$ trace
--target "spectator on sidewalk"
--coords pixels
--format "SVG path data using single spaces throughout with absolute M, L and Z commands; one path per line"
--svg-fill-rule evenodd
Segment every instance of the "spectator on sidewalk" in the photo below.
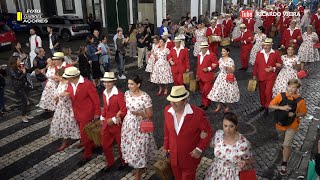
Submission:
M 72 59 L 71 57 L 72 51 L 70 47 L 63 47 L 62 51 L 64 54 L 64 61 L 68 64 L 75 64 L 75 63 Z
M 90 80 L 91 78 L 91 65 L 89 65 L 93 62 L 91 61 L 90 61 L 87 54 L 87 50 L 86 46 L 80 46 L 79 50 L 79 54 L 80 53 L 78 57 L 79 61 L 79 66 L 80 74 L 84 77 Z
M 30 67 L 33 67 L 33 61 L 36 56 L 37 56 L 35 52 L 35 49 L 39 47 L 42 47 L 42 42 L 41 37 L 36 34 L 36 31 L 34 27 L 33 27 L 29 30 L 30 32 L 29 43 L 26 44 L 27 47 L 30 47 L 30 55 L 29 53 L 30 61 Z
M 133 24 L 130 29 L 129 34 L 129 57 L 136 58 L 137 56 L 137 41 L 136 36 L 138 32 L 138 30 L 135 24 Z
M 139 31 L 137 35 L 136 36 L 137 41 L 138 57 L 138 67 L 140 71 L 143 67 L 143 60 L 145 56 L 146 48 L 146 39 L 148 36 L 148 34 L 143 35 L 144 29 L 144 28 L 142 25 L 140 28 L 139 26 Z
M 129 38 L 127 38 L 125 39 L 123 35 L 123 31 L 119 31 L 118 34 L 118 38 L 116 39 L 116 43 L 117 49 L 116 54 L 118 54 L 118 61 L 117 59 L 118 65 L 118 78 L 121 79 L 126 79 L 126 76 L 123 75 L 124 71 L 125 59 L 126 50 L 126 46 L 128 42 Z
M 320 177 L 320 138 L 318 141 L 317 149 L 317 153 L 315 159 L 315 164 L 316 162 L 315 169 L 315 170 L 318 176 Z
M 30 70 L 34 72 L 37 79 L 41 84 L 42 88 L 46 87 L 45 86 L 45 82 L 46 80 L 45 76 L 47 63 L 47 60 L 45 56 L 45 50 L 41 47 L 35 49 L 35 53 L 38 55 L 34 58 L 33 62 L 33 66 Z
M 52 26 L 48 26 L 47 29 L 48 33 L 49 33 L 48 37 L 49 41 L 49 48 L 52 54 L 52 56 L 55 52 L 60 51 L 60 45 L 58 35 L 53 32 L 53 28 Z
M 6 85 L 5 74 L 6 70 L 4 69 L 6 69 L 6 65 L 0 65 L 0 115 L 4 113 L 9 111 L 10 110 L 5 107 L 5 103 L 4 90 Z
M 98 58 L 99 51 L 98 53 L 95 45 L 94 42 L 94 37 L 93 35 L 89 35 L 87 38 L 87 49 L 89 60 L 90 61 L 92 61 L 92 78 L 94 81 L 95 86 L 100 86 L 100 78 L 102 77 L 102 73 L 100 69 L 99 56 Z
M 164 19 L 162 21 L 162 25 L 159 30 L 159 36 L 161 37 L 165 31 L 166 32 L 168 33 L 168 36 L 171 36 L 171 32 L 169 32 L 167 25 L 168 27 L 168 20 Z
M 101 36 L 99 30 L 95 29 L 94 29 L 93 33 L 94 41 L 95 42 L 93 42 L 95 46 L 99 46 L 98 45 L 100 42 Z
M 110 49 L 107 44 L 107 36 L 101 36 L 101 38 L 100 42 L 98 46 L 98 50 L 100 57 L 101 61 L 100 63 L 102 64 L 104 72 L 109 72 L 110 70 L 111 60 L 110 62 L 111 58 L 111 54 Z
M 299 87 L 300 89 L 301 84 L 300 80 L 296 79 L 291 79 L 288 83 L 287 92 L 278 94 L 270 103 L 269 107 L 270 109 L 281 110 L 275 113 L 276 128 L 280 136 L 283 141 L 283 161 L 281 165 L 280 175 L 287 175 L 288 171 L 287 168 L 287 164 L 292 151 L 291 149 L 293 142 L 295 134 L 297 133 L 300 122 L 300 118 L 305 116 L 307 113 L 307 109 L 305 101 L 302 97 L 301 99 L 298 93 L 297 94 Z M 286 117 L 282 117 L 284 113 Z

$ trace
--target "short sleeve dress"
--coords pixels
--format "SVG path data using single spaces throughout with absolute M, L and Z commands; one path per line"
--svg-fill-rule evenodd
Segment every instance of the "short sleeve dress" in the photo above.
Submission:
M 153 71 L 151 75 L 151 82 L 157 84 L 168 84 L 173 83 L 173 78 L 170 65 L 167 59 L 167 56 L 170 52 L 170 50 L 166 48 L 162 49 L 161 51 L 160 47 L 156 52 L 155 50 L 155 54 L 158 58 L 155 62 L 153 67 Z
M 55 109 L 54 95 L 58 84 L 57 82 L 53 80 L 53 78 L 55 74 L 55 69 L 54 67 L 52 68 L 48 68 L 46 75 L 47 79 L 47 82 L 45 87 L 42 93 L 42 95 L 39 103 L 39 107 L 43 109 L 48 109 L 46 110 L 54 111 Z
M 140 132 L 140 122 L 144 119 L 140 116 L 137 116 L 132 114 L 131 112 L 136 111 L 145 111 L 146 108 L 152 107 L 152 102 L 150 97 L 147 93 L 143 92 L 143 94 L 138 97 L 132 96 L 129 91 L 125 91 L 125 100 L 127 109 L 127 113 L 123 121 L 121 136 L 121 148 L 124 161 L 134 168 L 145 168 L 148 162 L 155 154 L 156 147 L 154 138 L 152 133 L 146 133 Z

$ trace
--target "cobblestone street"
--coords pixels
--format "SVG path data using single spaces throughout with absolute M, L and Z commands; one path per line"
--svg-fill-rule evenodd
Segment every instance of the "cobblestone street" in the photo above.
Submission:
M 105 167 L 105 158 L 100 149 L 96 151 L 91 161 L 81 167 L 76 164 L 81 160 L 82 150 L 75 147 L 78 141 L 73 141 L 71 145 L 63 152 L 56 152 L 62 140 L 51 138 L 48 133 L 52 114 L 46 113 L 35 106 L 39 101 L 41 94 L 41 90 L 34 90 L 29 93 L 34 103 L 30 109 L 31 113 L 34 118 L 28 123 L 22 123 L 19 117 L 19 103 L 9 84 L 5 91 L 6 103 L 12 110 L 4 115 L 0 120 L 0 180 L 11 179 L 102 179 L 129 180 L 133 179 L 133 169 L 128 169 L 121 171 L 116 171 L 106 174 L 101 170 Z M 263 113 L 259 112 L 260 105 L 258 91 L 251 93 L 247 91 L 248 80 L 253 76 L 249 69 L 249 72 L 235 71 L 241 95 L 239 103 L 232 104 L 231 110 L 239 116 L 239 131 L 252 143 L 254 156 L 254 166 L 260 179 L 281 179 L 278 170 L 281 160 L 281 144 L 278 139 L 273 120 L 273 113 L 270 113 L 268 117 L 263 117 Z M 301 94 L 305 99 L 308 107 L 308 115 L 301 120 L 299 131 L 295 137 L 292 157 L 289 163 L 290 175 L 286 178 L 291 179 L 295 179 L 299 176 L 305 176 L 306 172 L 307 162 L 304 158 L 310 157 L 316 131 L 316 127 L 319 123 L 317 114 L 320 98 L 320 61 L 312 65 L 310 75 L 303 82 Z M 144 71 L 138 70 L 135 59 L 126 59 L 126 65 L 127 77 L 133 74 L 138 74 L 143 77 L 142 90 L 146 91 L 152 98 L 154 114 L 153 120 L 156 126 L 154 134 L 158 150 L 144 174 L 143 179 L 157 180 L 158 179 L 152 166 L 160 157 L 161 148 L 163 143 L 163 110 L 165 106 L 169 104 L 164 96 L 156 96 L 157 90 L 157 85 L 148 82 L 149 75 Z M 204 178 L 205 172 L 210 165 L 214 156 L 213 149 L 208 148 L 205 152 L 197 172 L 197 179 L 200 180 Z M 215 104 L 212 102 L 210 107 L 206 112 L 214 130 L 222 129 L 222 112 L 214 115 L 212 109 L 215 109 Z M 230 57 L 234 59 L 238 69 L 240 66 L 240 48 L 231 47 L 231 53 Z M 190 94 L 190 103 L 197 106 L 201 104 L 200 92 L 196 92 Z M 118 80 L 117 87 L 124 93 L 127 89 L 127 82 L 124 80 Z M 69 44 L 74 52 L 77 50 L 79 44 L 84 44 L 83 40 L 76 40 Z M 0 64 L 7 63 L 8 52 L 0 52 Z M 196 66 L 196 58 L 190 56 L 191 69 L 195 72 Z M 116 167 L 121 162 L 117 159 Z M 117 148 L 113 148 L 116 152 L 118 158 Z M 100 89 L 99 94 L 103 92 Z M 41 86 L 36 83 L 37 87 Z

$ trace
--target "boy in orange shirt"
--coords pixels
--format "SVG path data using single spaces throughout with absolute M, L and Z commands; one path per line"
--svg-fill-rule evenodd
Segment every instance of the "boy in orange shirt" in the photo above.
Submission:
M 288 124 L 282 125 L 279 119 L 275 119 L 277 123 L 276 124 L 276 128 L 283 140 L 283 161 L 281 165 L 280 175 L 287 175 L 287 162 L 291 154 L 291 148 L 294 138 L 295 135 L 298 130 L 298 127 L 300 123 L 300 117 L 304 117 L 307 113 L 307 109 L 306 104 L 304 99 L 300 98 L 297 92 L 301 85 L 300 81 L 297 79 L 291 79 L 288 83 L 287 92 L 284 94 L 281 93 L 276 96 L 270 103 L 269 108 L 282 111 L 281 114 L 285 110 L 288 114 L 288 119 L 291 118 L 294 120 Z M 286 97 L 286 101 L 296 102 L 295 103 L 295 105 L 280 105 L 283 100 L 283 95 L 287 96 Z M 275 116 L 276 114 L 278 112 L 275 112 Z M 293 109 L 291 108 L 295 108 L 295 110 Z

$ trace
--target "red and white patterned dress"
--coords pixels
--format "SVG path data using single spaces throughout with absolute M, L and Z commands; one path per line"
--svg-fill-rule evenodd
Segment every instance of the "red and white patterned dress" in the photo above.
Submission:
M 62 138 L 67 139 L 67 138 L 74 139 L 78 139 L 80 138 L 80 134 L 78 126 L 76 120 L 75 120 L 73 111 L 70 97 L 66 96 L 67 97 L 59 97 L 59 100 L 56 106 L 56 110 L 55 111 L 51 122 L 50 131 L 49 131 L 51 136 L 58 138 Z M 66 90 L 68 86 L 68 83 L 64 84 L 60 82 L 56 91 L 53 95 L 57 96 Z
M 312 34 L 307 34 L 307 32 L 305 32 L 302 37 L 303 41 L 299 48 L 298 53 L 299 61 L 302 62 L 311 62 L 320 61 L 319 57 L 319 53 L 318 49 L 317 49 L 313 47 L 315 40 L 318 40 L 319 37 L 318 36 L 315 32 L 312 32 Z
M 243 23 L 243 19 L 237 19 L 239 18 L 235 19 L 233 22 L 237 25 L 235 25 L 233 30 L 232 32 L 232 36 L 233 40 L 235 38 L 237 38 L 241 36 L 240 25 L 241 24 Z
M 54 77 L 55 73 L 55 68 L 53 67 L 54 68 L 49 67 L 46 73 L 47 80 L 46 85 L 42 93 L 41 100 L 40 98 L 39 106 L 40 108 L 49 110 L 54 111 L 55 109 L 55 103 L 53 99 L 54 99 L 54 94 L 57 87 L 58 83 L 52 79 Z
M 203 29 L 199 29 L 195 30 L 195 35 L 196 41 L 194 45 L 194 48 L 193 55 L 196 56 L 200 53 L 201 49 L 200 48 L 200 44 L 203 42 L 207 41 L 206 33 L 207 29 L 205 26 Z
M 253 65 L 254 65 L 256 59 L 256 55 L 258 51 L 262 50 L 262 45 L 265 39 L 266 39 L 266 35 L 264 34 L 263 33 L 260 37 L 258 34 L 255 34 L 255 43 L 250 53 L 250 58 L 249 63 Z
M 240 94 L 236 78 L 234 82 L 228 82 L 226 79 L 227 74 L 228 74 L 225 68 L 226 67 L 234 67 L 234 62 L 230 57 L 225 61 L 223 61 L 221 57 L 219 60 L 219 64 L 220 72 L 212 88 L 207 97 L 212 101 L 216 102 L 227 103 L 231 103 L 238 102 L 240 99 Z
M 250 142 L 242 135 L 240 134 L 239 140 L 233 145 L 225 144 L 223 134 L 224 134 L 223 130 L 218 130 L 213 138 L 211 143 L 214 147 L 214 151 L 215 157 L 211 165 L 206 172 L 205 180 L 239 180 L 239 175 L 240 169 L 237 164 L 241 160 L 247 160 L 252 157 L 251 146 Z
M 290 79 L 298 79 L 297 74 L 297 70 L 294 69 L 293 64 L 300 64 L 300 62 L 297 56 L 292 56 L 294 57 L 290 58 L 286 55 L 282 55 L 281 58 L 283 62 L 283 67 L 279 73 L 276 79 L 273 89 L 273 97 L 282 92 L 286 92 L 287 88 L 288 82 Z
M 143 92 L 143 94 L 138 97 L 133 97 L 128 90 L 125 93 L 125 100 L 127 109 L 127 113 L 123 121 L 121 136 L 121 147 L 123 158 L 127 164 L 135 168 L 145 168 L 148 162 L 155 154 L 156 146 L 154 138 L 152 133 L 144 133 L 140 132 L 140 122 L 144 119 L 140 116 L 137 116 L 132 114 L 131 112 L 138 111 L 145 111 L 146 108 L 152 107 L 152 101 L 150 97 L 147 93 Z
M 166 48 L 165 47 L 162 51 L 160 48 L 156 51 L 155 50 L 155 54 L 158 58 L 155 62 L 154 64 L 153 71 L 151 75 L 151 82 L 157 84 L 168 84 L 173 83 L 173 78 L 170 65 L 167 59 L 167 56 L 170 52 L 170 50 Z
M 149 59 L 148 58 L 147 65 L 145 71 L 151 73 L 152 73 L 155 61 L 154 52 L 156 52 L 158 50 L 159 46 L 160 45 L 152 44 L 152 48 Z

